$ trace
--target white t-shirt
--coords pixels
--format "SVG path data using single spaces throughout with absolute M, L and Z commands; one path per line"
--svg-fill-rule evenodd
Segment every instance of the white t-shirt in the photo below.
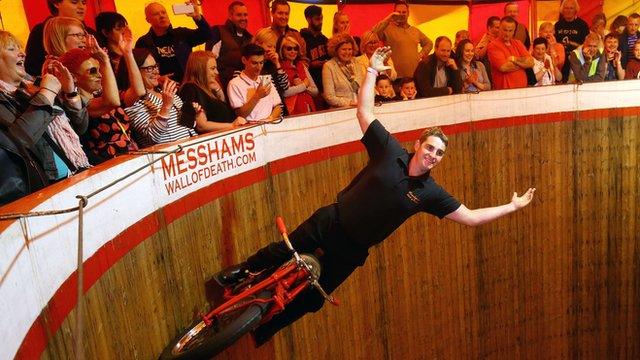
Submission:
M 234 109 L 238 109 L 248 102 L 248 101 L 255 93 L 257 88 L 260 84 L 261 79 L 266 76 L 261 74 L 256 81 L 251 79 L 243 72 L 231 80 L 228 85 L 228 96 L 230 105 Z M 258 101 L 258 102 L 251 112 L 246 118 L 248 120 L 255 121 L 266 120 L 270 115 L 275 106 L 281 104 L 281 100 L 275 85 L 271 80 L 271 90 L 269 94 Z
M 547 54 L 545 54 L 545 60 L 541 61 L 534 58 L 534 65 L 533 70 L 535 74 L 541 71 L 545 71 L 545 73 L 541 79 L 534 86 L 539 86 L 554 85 L 556 81 L 555 76 L 553 69 L 545 69 L 545 62 L 553 63 L 551 57 Z

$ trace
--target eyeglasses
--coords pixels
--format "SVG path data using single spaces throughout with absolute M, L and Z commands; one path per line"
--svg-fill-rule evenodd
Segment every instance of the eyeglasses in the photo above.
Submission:
M 138 68 L 148 73 L 152 73 L 152 72 L 160 70 L 158 64 L 147 66 Z
M 78 38 L 86 38 L 88 36 L 87 32 L 82 32 L 78 33 L 71 33 L 67 34 L 67 38 L 69 36 L 72 36 Z
M 299 49 L 299 47 L 297 46 L 284 46 L 284 49 L 287 51 L 291 51 L 293 50 L 298 51 Z

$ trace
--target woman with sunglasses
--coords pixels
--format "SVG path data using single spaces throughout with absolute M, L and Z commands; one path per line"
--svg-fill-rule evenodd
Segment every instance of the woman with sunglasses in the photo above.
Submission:
M 377 48 L 381 46 L 381 41 L 376 33 L 371 31 L 366 31 L 362 36 L 360 47 L 361 53 L 357 58 L 356 56 L 356 62 L 363 66 L 365 69 L 369 66 L 371 57 Z M 391 68 L 383 72 L 383 74 L 387 75 L 392 82 L 396 80 L 397 74 L 392 60 L 390 57 L 386 60 L 385 65 Z
M 197 133 L 191 129 L 177 124 L 180 116 L 183 103 L 180 97 L 176 94 L 179 86 L 176 82 L 166 77 L 161 77 L 159 73 L 159 67 L 152 53 L 146 48 L 138 48 L 133 50 L 133 54 L 136 64 L 139 69 L 146 92 L 145 96 L 139 99 L 131 106 L 124 109 L 131 121 L 134 138 L 140 147 L 147 147 L 157 144 L 168 143 L 193 136 Z M 123 71 L 119 71 L 118 78 L 120 83 L 126 85 L 128 81 L 124 76 Z
M 194 129 L 198 134 L 231 129 L 246 124 L 246 119 L 236 115 L 226 101 L 224 93 L 218 80 L 217 62 L 212 52 L 200 50 L 192 52 L 188 59 L 182 84 L 178 94 L 186 105 L 182 107 L 182 112 L 180 117 L 179 124 L 190 129 Z
M 120 44 L 124 60 L 131 86 L 119 95 L 114 73 L 113 73 L 108 55 L 98 45 L 93 35 L 88 37 L 86 49 L 73 49 L 64 54 L 60 60 L 73 74 L 79 93 L 83 100 L 88 102 L 89 120 L 89 127 L 87 131 L 82 137 L 82 142 L 92 164 L 96 165 L 116 156 L 139 148 L 131 136 L 130 121 L 121 106 L 130 106 L 146 93 L 141 76 L 132 53 L 133 43 L 131 32 L 128 28 Z
M 310 74 L 305 62 L 301 61 L 300 46 L 299 42 L 293 37 L 288 35 L 282 38 L 279 50 L 280 57 L 282 60 L 282 67 L 288 76 L 289 84 L 288 88 L 284 93 L 284 102 L 290 115 L 309 113 L 316 111 L 313 97 L 318 96 L 318 89 L 313 79 Z

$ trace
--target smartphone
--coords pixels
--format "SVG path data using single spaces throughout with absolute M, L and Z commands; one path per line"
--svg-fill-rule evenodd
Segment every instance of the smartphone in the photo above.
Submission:
M 260 82 L 262 86 L 267 86 L 265 85 L 271 84 L 272 80 L 272 79 L 271 75 L 270 75 L 266 74 L 268 75 L 261 75 L 260 78 Z
M 174 14 L 177 15 L 189 14 L 194 12 L 194 6 L 191 4 L 187 4 L 181 3 L 183 4 L 174 4 L 172 5 L 172 9 Z

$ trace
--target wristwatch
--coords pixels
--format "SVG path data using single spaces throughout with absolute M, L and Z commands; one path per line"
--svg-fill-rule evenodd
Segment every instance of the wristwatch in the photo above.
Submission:
M 68 99 L 74 98 L 78 96 L 78 91 L 77 86 L 74 86 L 74 89 L 70 92 L 65 92 L 64 95 L 65 98 Z

